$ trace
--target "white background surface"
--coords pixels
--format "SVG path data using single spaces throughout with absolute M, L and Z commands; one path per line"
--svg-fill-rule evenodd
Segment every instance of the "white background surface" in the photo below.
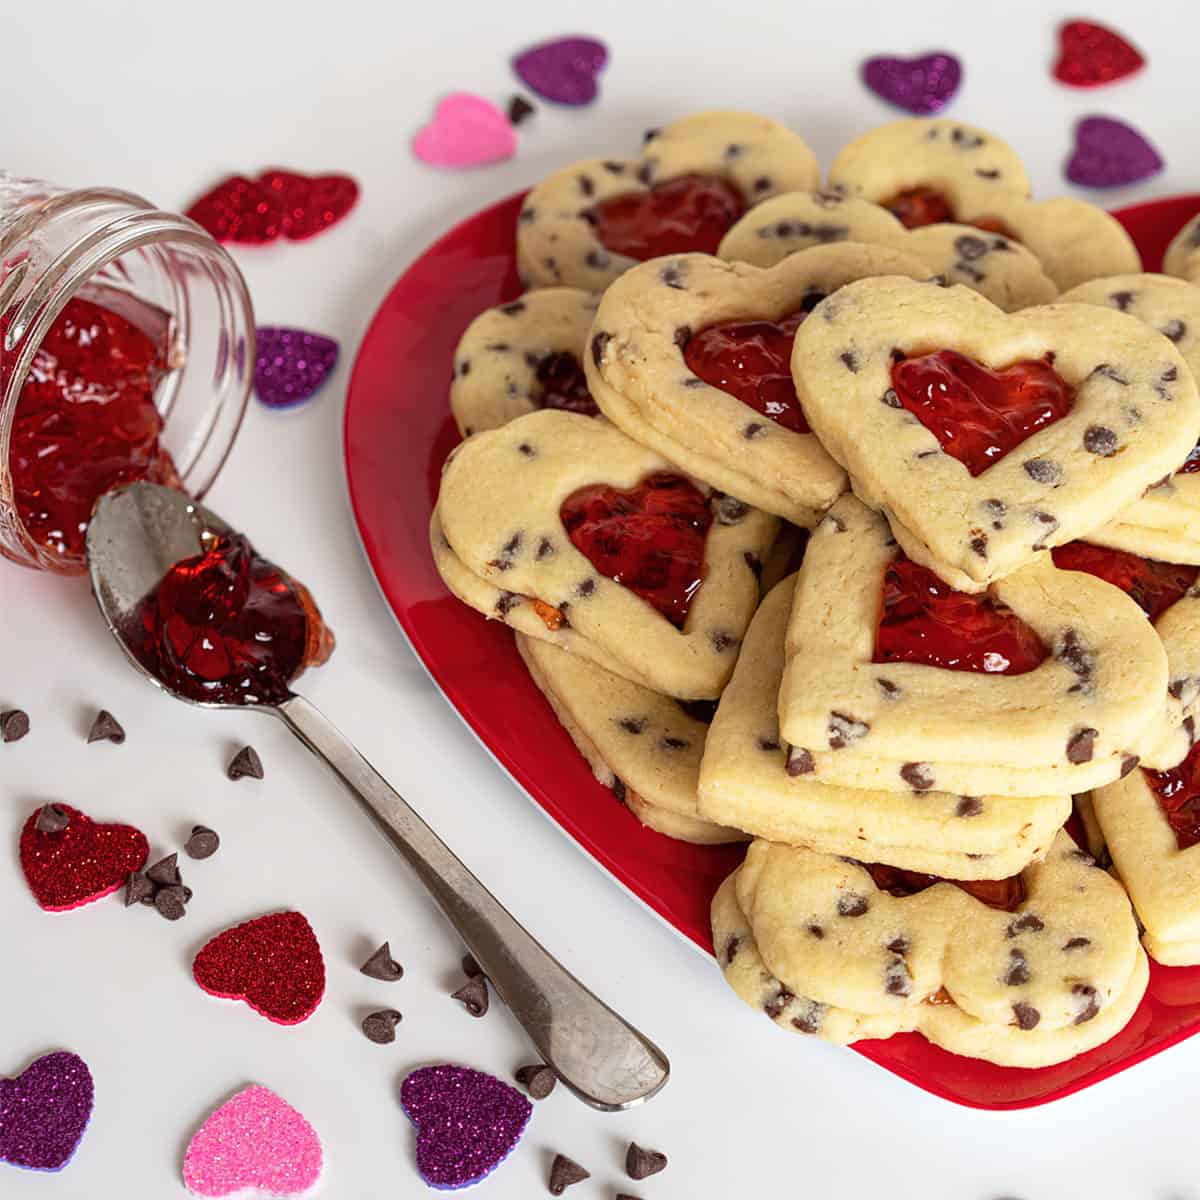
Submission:
M 335 380 L 311 407 L 281 415 L 254 408 L 211 502 L 314 589 L 341 642 L 336 657 L 304 686 L 545 944 L 668 1049 L 675 1072 L 669 1089 L 640 1113 L 594 1115 L 560 1089 L 538 1107 L 522 1147 L 477 1194 L 503 1200 L 541 1196 L 552 1151 L 564 1150 L 593 1171 L 571 1200 L 599 1200 L 625 1190 L 648 1200 L 773 1195 L 903 1200 L 1184 1199 L 1200 1196 L 1194 1147 L 1200 1038 L 1063 1103 L 1012 1115 L 977 1113 L 934 1100 L 847 1051 L 783 1035 L 743 1007 L 705 961 L 592 868 L 505 779 L 430 685 L 377 594 L 352 532 L 339 450 L 342 400 L 354 349 L 385 288 L 432 238 L 460 218 L 575 158 L 633 152 L 642 129 L 709 105 L 761 109 L 801 130 L 827 165 L 842 142 L 894 114 L 859 86 L 856 67 L 867 54 L 955 50 L 967 73 L 952 115 L 995 129 L 1020 149 L 1042 197 L 1060 192 L 1072 120 L 1093 111 L 1128 118 L 1155 140 L 1168 164 L 1163 175 L 1106 202 L 1200 188 L 1195 132 L 1197 11 L 1190 3 L 1090 4 L 1137 39 L 1151 62 L 1143 77 L 1089 95 L 1058 87 L 1047 70 L 1059 12 L 1033 2 L 797 5 L 748 0 L 707 10 L 700 3 L 500 3 L 172 4 L 112 0 L 104 5 L 7 5 L 0 28 L 0 164 L 69 185 L 118 185 L 179 207 L 226 172 L 273 165 L 350 171 L 364 192 L 353 218 L 312 243 L 238 252 L 264 323 L 293 323 L 340 337 L 345 352 Z M 0 565 L 0 706 L 29 709 L 35 733 L 0 753 L 0 1074 L 51 1048 L 73 1048 L 91 1064 L 98 1085 L 95 1117 L 75 1162 L 59 1177 L 0 1168 L 1 1197 L 174 1197 L 185 1143 L 207 1111 L 247 1081 L 271 1085 L 311 1119 L 327 1146 L 327 1198 L 421 1196 L 396 1087 L 411 1066 L 450 1058 L 507 1076 L 531 1055 L 501 1006 L 476 1022 L 445 996 L 457 983 L 458 943 L 395 858 L 315 761 L 265 718 L 197 713 L 158 696 L 131 673 L 101 628 L 85 586 Z M 176 848 L 197 820 L 223 834 L 219 856 L 184 868 L 197 896 L 179 924 L 110 900 L 61 917 L 36 909 L 18 872 L 16 834 L 34 805 L 54 798 L 142 827 L 157 852 Z M 605 37 L 613 52 L 599 104 L 580 111 L 544 108 L 520 130 L 517 160 L 471 173 L 441 173 L 414 162 L 406 144 L 442 92 L 467 88 L 504 103 L 514 88 L 506 56 L 538 38 L 575 31 Z M 198 992 L 187 969 L 198 946 L 227 924 L 284 906 L 300 909 L 313 921 L 328 961 L 328 995 L 314 1019 L 288 1030 Z M 669 1171 L 638 1186 L 621 1177 L 622 1148 L 631 1136 L 672 1156 Z M 407 969 L 398 985 L 359 976 L 355 966 L 385 936 Z M 392 1047 L 370 1045 L 356 1027 L 366 1010 L 399 1007 L 405 1018 Z M 261 749 L 268 779 L 229 784 L 221 768 L 244 739 Z M 95 707 L 109 707 L 129 730 L 124 747 L 83 743 Z

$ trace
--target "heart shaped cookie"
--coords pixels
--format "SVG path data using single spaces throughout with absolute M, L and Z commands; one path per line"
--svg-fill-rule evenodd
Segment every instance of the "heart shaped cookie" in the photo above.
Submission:
M 15 1078 L 0 1078 L 0 1162 L 31 1170 L 52 1172 L 62 1170 L 74 1156 L 92 1115 L 94 1100 L 94 1082 L 88 1066 L 78 1055 L 66 1052 L 54 1052 L 37 1059 Z
M 274 169 L 263 172 L 257 179 L 231 175 L 194 203 L 186 213 L 219 241 L 252 244 L 268 243 L 282 237 L 292 240 L 304 240 L 324 231 L 345 217 L 357 202 L 359 191 L 357 183 L 346 175 L 332 174 L 311 176 L 296 172 Z
M 1090 575 L 1057 569 L 1045 554 L 979 596 L 951 593 L 939 579 L 900 553 L 884 519 L 852 497 L 843 497 L 812 536 L 798 579 L 789 625 L 779 703 L 780 731 L 791 748 L 790 768 L 819 782 L 892 791 L 943 791 L 959 795 L 1065 795 L 1109 782 L 1136 766 L 1137 747 L 1163 715 L 1168 676 L 1165 650 L 1140 607 L 1120 590 Z
M 1045 852 L 1070 811 L 1070 798 L 1066 794 L 1022 797 L 999 795 L 962 795 L 931 790 L 892 791 L 850 788 L 824 782 L 797 757 L 789 768 L 788 747 L 780 736 L 777 703 L 784 666 L 785 634 L 792 603 L 794 580 L 785 580 L 766 597 L 748 630 L 737 666 L 721 700 L 705 743 L 699 781 L 699 816 L 770 840 L 805 846 L 826 854 L 850 855 L 899 868 L 959 879 L 989 879 L 1013 875 Z M 815 535 L 819 539 L 828 537 L 840 518 L 840 502 Z M 899 697 L 898 686 L 885 674 L 880 677 Z
M 845 476 L 811 432 L 789 374 L 790 343 L 814 305 L 847 282 L 873 275 L 902 274 L 921 280 L 929 274 L 921 261 L 885 247 L 845 243 L 802 251 L 765 270 L 700 255 L 684 255 L 641 265 L 628 272 L 602 296 L 584 363 L 591 392 L 605 416 L 631 436 L 724 492 L 802 526 L 810 526 L 845 488 Z
M 1111 28 L 1083 20 L 1071 20 L 1063 23 L 1059 29 L 1060 55 L 1053 69 L 1054 78 L 1069 86 L 1085 88 L 1107 84 L 1132 75 L 1144 65 L 1145 58 L 1128 40 Z
M 641 154 L 633 160 L 589 159 L 552 174 L 529 192 L 522 206 L 517 225 L 517 264 L 525 287 L 571 286 L 598 293 L 637 261 L 688 251 L 711 252 L 747 208 L 779 192 L 816 187 L 820 171 L 812 151 L 798 135 L 771 119 L 734 110 L 698 113 L 647 133 Z
M 1129 1021 L 1145 991 L 1149 973 L 1127 899 L 1120 885 L 1060 832 L 1044 862 L 1033 864 L 1004 886 L 955 885 L 759 840 L 751 845 L 744 865 L 722 885 L 713 903 L 714 940 L 725 977 L 744 1000 L 784 1028 L 843 1043 L 912 1029 L 951 1052 L 1011 1066 L 1034 1067 L 1060 1062 L 1109 1039 Z
M 1051 305 L 1006 315 L 966 288 L 933 288 L 892 277 L 851 283 L 822 303 L 797 333 L 792 363 L 797 392 L 810 424 L 828 453 L 846 468 L 857 495 L 886 514 L 906 554 L 927 565 L 958 590 L 979 590 L 1031 561 L 1041 549 L 1088 535 L 1182 463 L 1200 432 L 1200 396 L 1182 355 L 1166 338 L 1125 314 L 1091 306 Z
M 309 922 L 298 912 L 280 912 L 256 918 L 222 932 L 205 944 L 193 962 L 193 977 L 204 991 L 221 998 L 245 1001 L 252 1009 L 277 1024 L 292 1025 L 306 1020 L 317 1008 L 325 991 L 325 968 L 320 948 Z
M 130 825 L 94 823 L 84 812 L 65 804 L 55 804 L 39 809 L 28 818 L 22 831 L 19 852 L 22 868 L 30 888 L 40 907 L 52 912 L 69 911 L 113 893 L 123 885 L 130 873 L 141 870 L 147 860 L 149 849 L 145 835 Z M 54 819 L 46 819 L 48 810 Z
M 1200 280 L 1200 214 L 1186 222 L 1170 242 L 1164 255 L 1163 268 L 1168 275 L 1176 276 L 1194 283 Z
M 454 93 L 441 100 L 437 106 L 432 120 L 417 133 L 413 140 L 413 152 L 418 159 L 432 165 L 459 168 L 490 164 L 512 157 L 516 150 L 516 137 L 512 126 L 503 112 L 483 97 L 468 93 Z
M 740 640 L 759 598 L 757 571 L 779 528 L 775 519 L 691 481 L 669 463 L 607 423 L 570 413 L 542 410 L 463 442 L 448 459 L 430 529 L 435 564 L 450 589 L 464 602 L 530 636 L 542 638 L 652 690 L 687 699 L 715 699 L 732 669 Z
M 323 1171 L 323 1147 L 316 1132 L 302 1114 L 269 1089 L 258 1085 L 245 1088 L 215 1110 L 192 1138 L 184 1155 L 183 1180 L 192 1195 L 210 1198 L 256 1195 L 271 1197 L 296 1197 L 308 1194 L 318 1185 Z

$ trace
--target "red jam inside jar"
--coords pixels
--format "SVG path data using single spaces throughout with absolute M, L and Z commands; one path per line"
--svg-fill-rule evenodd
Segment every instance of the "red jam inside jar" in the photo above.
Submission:
M 1042 663 L 1048 654 L 1038 635 L 1011 610 L 988 597 L 957 592 L 926 568 L 900 556 L 885 571 L 873 662 L 913 662 L 951 670 L 1010 675 L 1026 674 Z
M 724 236 L 746 211 L 745 201 L 736 187 L 720 177 L 691 173 L 656 184 L 646 191 L 616 195 L 598 203 L 590 211 L 598 240 L 612 252 L 642 261 L 662 256 L 693 251 L 714 254 Z
M 584 371 L 578 359 L 570 352 L 554 352 L 542 357 L 536 369 L 536 378 L 539 389 L 534 398 L 538 407 L 566 411 L 588 416 L 598 416 L 599 409 L 589 392 Z
M 954 222 L 958 220 L 947 196 L 935 188 L 924 185 L 903 190 L 880 204 L 897 218 L 905 228 L 912 229 L 940 223 Z M 1001 235 L 1013 241 L 1019 241 L 1000 218 L 986 215 L 964 223 L 984 231 Z
M 1200 743 L 1196 743 L 1180 766 L 1164 771 L 1143 770 L 1143 775 L 1148 785 L 1154 793 L 1161 809 L 1175 835 L 1179 850 L 1184 850 L 1200 842 Z
M 1054 563 L 1061 569 L 1086 572 L 1119 588 L 1131 597 L 1153 623 L 1192 587 L 1200 573 L 1200 568 L 1191 565 L 1171 564 L 1144 558 L 1127 552 L 1077 541 L 1053 548 L 1051 552 Z
M 328 660 L 336 643 L 307 589 L 257 553 L 243 534 L 213 537 L 205 552 L 178 563 L 140 604 L 125 637 L 140 662 L 171 689 L 193 700 L 232 704 L 279 703 L 289 697 L 291 684 L 308 666 L 318 666 Z
M 606 485 L 590 485 L 577 490 L 564 501 L 559 515 L 571 541 L 601 573 L 639 595 L 675 626 L 682 629 L 692 600 L 703 580 L 705 543 L 713 518 L 707 498 L 686 478 L 666 472 L 657 472 L 646 477 L 634 488 L 622 490 Z
M 708 327 L 692 335 L 684 346 L 684 360 L 692 373 L 709 384 L 726 392 L 756 411 L 788 429 L 798 433 L 808 433 L 809 428 L 795 391 L 790 365 L 795 333 L 811 306 L 775 321 L 755 320 L 725 322 Z
M 903 897 L 919 893 L 939 882 L 949 882 L 992 908 L 1012 912 L 1023 902 L 1025 895 L 1023 880 L 1019 875 L 1000 880 L 967 881 L 945 880 L 940 877 L 906 870 L 882 864 L 862 864 L 879 889 L 897 897 Z
M 892 386 L 901 405 L 916 416 L 936 436 L 943 450 L 964 464 L 972 476 L 977 476 L 1029 437 L 1070 413 L 1075 393 L 1046 360 L 1023 360 L 996 371 L 955 351 L 943 350 L 896 361 L 891 370 Z
M 16 509 L 29 539 L 67 562 L 82 565 L 85 553 L 85 532 L 95 501 L 112 488 L 138 479 L 178 487 L 176 468 L 160 441 L 163 423 L 154 401 L 156 388 L 167 371 L 166 348 L 124 316 L 95 302 L 77 297 L 69 300 L 50 328 L 35 355 L 17 403 L 11 435 L 9 463 Z

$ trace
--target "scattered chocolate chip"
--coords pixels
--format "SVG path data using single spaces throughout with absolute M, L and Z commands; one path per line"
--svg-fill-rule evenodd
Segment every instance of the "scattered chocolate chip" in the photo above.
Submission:
M 877 677 L 876 683 L 885 699 L 892 700 L 898 699 L 902 693 L 902 688 L 887 678 Z
M 636 1181 L 640 1181 L 664 1170 L 668 1164 L 667 1156 L 660 1152 L 643 1148 L 631 1141 L 626 1153 L 625 1166 L 628 1175 Z
M 1177 319 L 1172 319 L 1160 328 L 1160 332 L 1172 342 L 1177 343 L 1186 335 L 1187 329 L 1186 323 Z
M 904 997 L 911 995 L 912 976 L 908 965 L 902 957 L 896 957 L 888 966 L 885 972 L 885 982 L 884 986 L 886 994 Z
M 465 377 L 470 373 L 471 364 L 469 360 L 463 360 L 458 366 L 458 373 L 460 377 Z
M 585 265 L 595 270 L 607 270 L 611 265 L 611 256 L 605 252 L 594 249 L 592 249 L 587 252 L 584 259 Z
M 111 713 L 102 709 L 97 714 L 87 736 L 88 744 L 100 741 L 106 741 L 119 745 L 124 743 L 126 739 L 125 731 Z
M 728 526 L 736 524 L 742 521 L 750 510 L 749 505 L 731 496 L 721 493 L 714 492 L 710 500 L 710 506 L 719 524 Z
M 992 168 L 975 168 L 975 176 L 988 180 L 995 180 L 1001 177 L 1001 170 Z
M 1076 936 L 1069 939 L 1062 947 L 1062 951 L 1070 951 L 1087 947 L 1091 944 L 1091 939 L 1085 936 Z
M 737 954 L 740 944 L 741 939 L 736 936 L 732 936 L 726 944 L 725 953 L 725 960 L 727 964 L 732 964 Z
M 584 1180 L 590 1177 L 590 1172 L 571 1159 L 561 1154 L 556 1154 L 552 1163 L 548 1185 L 550 1193 L 555 1196 L 561 1196 L 566 1188 Z
M 360 967 L 360 972 L 365 975 L 376 980 L 389 982 L 399 980 L 403 974 L 403 968 L 391 955 L 389 942 L 385 941 L 376 949 Z
M 1066 759 L 1073 764 L 1082 764 L 1092 760 L 1094 752 L 1094 743 L 1099 731 L 1093 728 L 1083 728 L 1076 731 L 1067 742 L 1066 751 Z
M 504 618 L 515 608 L 521 604 L 523 597 L 517 593 L 502 590 L 495 603 L 494 610 L 499 617 Z
M 764 1013 L 773 1020 L 779 1017 L 782 1013 L 795 998 L 794 994 L 786 989 L 781 987 L 779 991 L 764 1004 Z
M 972 133 L 960 127 L 955 127 L 951 133 L 951 139 L 958 149 L 971 150 L 984 146 L 985 140 L 982 136 Z
M 815 770 L 815 763 L 811 752 L 806 748 L 791 746 L 789 752 L 786 767 L 786 773 L 793 777 L 809 774 Z
M 757 580 L 761 580 L 762 574 L 762 562 L 758 555 L 751 551 L 745 551 L 743 554 L 743 559 L 754 575 Z
M 765 433 L 766 428 L 763 424 L 756 422 L 749 422 L 743 429 L 743 437 L 749 441 Z
M 984 808 L 980 798 L 972 796 L 960 796 L 956 808 L 955 815 L 959 817 L 970 817 L 979 815 Z
M 533 446 L 527 442 L 523 442 L 518 445 L 518 451 L 523 457 L 531 458 L 536 456 L 537 452 Z
M 990 248 L 987 242 L 981 237 L 974 235 L 962 235 L 955 239 L 953 244 L 956 252 L 963 260 L 972 261 L 984 256 L 988 253 Z
M 678 290 L 686 290 L 686 285 L 684 281 L 684 268 L 681 263 L 675 262 L 664 267 L 659 273 L 661 281 L 668 287 Z
M 649 128 L 643 132 L 643 144 L 647 143 L 659 136 L 662 132 L 660 128 Z
M 388 1044 L 395 1041 L 395 1028 L 402 1018 L 400 1012 L 394 1009 L 383 1009 L 371 1013 L 362 1020 L 361 1027 L 364 1034 L 371 1042 L 378 1044 Z
M 1006 971 L 1002 977 L 1002 982 L 1008 986 L 1022 986 L 1028 983 L 1030 978 L 1030 972 L 1025 954 L 1019 949 L 1014 948 L 1010 950 L 1010 962 Z
M 639 1200 L 639 1198 L 626 1193 L 617 1193 L 613 1200 Z
M 624 173 L 626 166 L 624 162 L 612 160 L 605 160 L 602 164 L 605 170 L 614 175 L 620 175 Z
M 159 887 L 154 894 L 153 903 L 157 911 L 161 916 L 170 921 L 175 921 L 182 918 L 186 912 L 186 905 L 192 894 L 189 888 L 176 884 Z
M 1040 1012 L 1033 1006 L 1025 1002 L 1019 1002 L 1013 1005 L 1013 1011 L 1017 1026 L 1024 1031 L 1028 1031 L 1034 1029 L 1040 1021 Z
M 467 983 L 451 994 L 453 998 L 460 1001 L 471 1016 L 478 1018 L 484 1016 L 488 1010 L 489 1004 L 489 994 L 485 977 L 481 973 L 469 979 Z
M 1100 1010 L 1096 987 L 1088 984 L 1075 984 L 1072 988 L 1072 994 L 1079 998 L 1080 1010 L 1073 1021 L 1073 1025 L 1079 1025 L 1091 1020 L 1097 1015 Z
M 30 732 L 30 720 L 28 714 L 19 708 L 0 712 L 0 741 L 7 743 L 15 742 L 25 737 Z
M 897 392 L 892 388 L 887 388 L 880 398 L 882 403 L 886 406 L 901 410 L 904 406 Z
M 209 858 L 218 850 L 220 843 L 219 835 L 211 829 L 201 825 L 193 826 L 192 833 L 185 844 L 184 848 L 189 857 L 198 860 L 203 860 Z
M 908 954 L 911 947 L 908 938 L 903 936 L 898 936 L 886 945 L 886 949 L 893 953 L 902 957 Z
M 156 890 L 155 885 L 141 872 L 131 872 L 127 878 L 125 890 L 124 902 L 126 907 L 139 903 L 146 903 L 149 898 L 152 902 Z
M 857 893 L 849 892 L 839 897 L 837 904 L 837 911 L 840 916 L 853 918 L 862 916 L 868 911 L 869 903 L 865 897 Z
M 593 181 L 588 175 L 580 175 L 578 178 L 578 183 L 581 191 L 584 196 L 589 197 L 593 196 L 595 191 L 595 186 Z
M 764 752 L 776 752 L 781 749 L 781 745 L 777 738 L 763 736 L 758 736 L 757 743 L 759 749 Z
M 618 722 L 619 727 L 624 731 L 631 734 L 636 735 L 643 733 L 647 726 L 648 722 L 648 718 L 643 716 L 637 717 L 629 717 L 621 718 Z
M 173 852 L 148 868 L 145 873 L 151 881 L 161 887 L 175 886 L 181 884 L 181 877 L 177 862 L 177 853 Z
M 831 748 L 836 750 L 844 747 L 852 741 L 860 739 L 870 731 L 870 725 L 855 718 L 851 715 L 836 711 L 831 711 L 827 728 L 828 741 Z
M 543 537 L 539 543 L 535 553 L 535 558 L 540 561 L 552 555 L 556 552 L 553 542 L 549 538 Z
M 909 762 L 902 765 L 899 771 L 900 776 L 916 792 L 926 791 L 934 787 L 935 777 L 931 767 L 927 763 Z
M 228 779 L 236 781 L 244 777 L 260 780 L 264 778 L 263 764 L 256 750 L 250 746 L 244 746 L 234 757 L 229 764 L 227 770 Z
M 1111 457 L 1116 453 L 1118 445 L 1117 435 L 1107 427 L 1092 425 L 1084 432 L 1083 445 L 1088 452 L 1102 457 Z
M 532 207 L 524 207 L 520 212 L 518 218 L 519 222 L 524 223 L 530 223 L 536 220 L 536 209 Z
M 592 596 L 595 592 L 596 586 L 596 582 L 594 578 L 587 578 L 577 585 L 575 592 L 576 597 L 585 598 Z
M 660 743 L 663 748 L 669 750 L 677 750 L 687 748 L 690 743 L 685 739 L 680 738 L 670 735 L 666 735 L 661 739 Z
M 854 350 L 849 349 L 839 354 L 839 359 L 850 373 L 857 373 L 860 369 L 860 364 L 858 356 Z
M 515 1078 L 526 1090 L 531 1097 L 536 1100 L 545 1099 L 554 1089 L 556 1082 L 556 1076 L 553 1070 L 544 1064 L 539 1063 L 523 1066 L 515 1072 Z
M 599 369 L 602 365 L 602 359 L 606 348 L 613 336 L 609 333 L 602 331 L 595 334 L 592 339 L 591 348 L 594 365 Z
M 1111 293 L 1108 298 L 1109 302 L 1121 311 L 1128 311 L 1135 297 L 1134 292 L 1125 290 Z
M 513 316 L 518 315 L 524 312 L 526 307 L 525 301 L 517 300 L 501 306 L 500 305 L 498 310 L 501 314 Z
M 469 979 L 484 977 L 484 972 L 477 962 L 469 952 L 461 958 L 461 969 L 463 974 Z
M 987 552 L 988 538 L 986 533 L 979 532 L 971 538 L 969 544 L 972 551 L 978 556 L 982 558 L 987 558 Z
M 655 161 L 651 160 L 643 163 L 638 167 L 635 173 L 636 179 L 641 183 L 647 186 L 651 185 L 656 167 Z
M 618 777 L 614 776 L 612 783 L 609 786 L 612 793 L 619 803 L 625 804 L 627 793 L 626 784 Z
M 770 189 L 772 185 L 770 177 L 762 176 L 755 179 L 752 185 L 752 189 L 756 194 L 760 194 Z
M 711 630 L 708 636 L 713 649 L 719 653 L 725 653 L 738 645 L 738 639 L 730 633 L 720 630 Z
M 1120 779 L 1128 776 L 1139 764 L 1140 760 L 1137 755 L 1125 755 L 1122 759 L 1120 770 Z
M 1007 513 L 1008 507 L 1004 501 L 995 498 L 991 498 L 984 501 L 984 507 L 989 516 L 996 519 L 1004 517 Z
M 36 832 L 52 834 L 61 832 L 67 828 L 70 822 L 69 814 L 61 807 L 51 803 L 43 806 L 39 811 L 35 823 Z
M 808 933 L 818 940 L 823 940 L 825 936 L 824 928 L 819 924 L 815 923 L 809 923 L 806 927 Z
M 809 1000 L 805 1010 L 799 1015 L 791 1018 L 791 1025 L 799 1031 L 808 1034 L 817 1034 L 821 1027 L 826 1009 L 826 1005 Z
M 1044 922 L 1034 913 L 1025 913 L 1011 921 L 1007 927 L 1006 934 L 1007 938 L 1013 938 L 1024 932 L 1041 932 L 1044 928 Z

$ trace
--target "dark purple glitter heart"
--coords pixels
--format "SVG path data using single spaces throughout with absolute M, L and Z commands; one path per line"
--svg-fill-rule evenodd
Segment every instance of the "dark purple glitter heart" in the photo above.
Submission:
M 870 58 L 863 64 L 862 75 L 867 86 L 884 100 L 917 115 L 928 115 L 940 111 L 952 98 L 959 88 L 962 74 L 961 62 L 948 52 L 935 52 L 911 59 L 881 56 Z
M 284 327 L 258 327 L 257 332 L 257 353 L 254 384 L 256 393 L 263 404 L 273 408 L 287 408 L 301 403 L 312 397 L 324 384 L 336 365 L 339 354 L 338 342 L 330 338 L 303 330 Z
M 465 1187 L 482 1179 L 501 1163 L 518 1143 L 532 1112 L 532 1104 L 515 1089 L 490 1075 L 450 1063 L 416 1069 L 404 1079 L 401 1089 L 401 1105 L 417 1129 L 417 1167 L 423 1179 L 432 1187 L 449 1190 Z
M 1141 181 L 1160 171 L 1164 164 L 1157 150 L 1133 127 L 1110 117 L 1092 116 L 1081 119 L 1075 128 L 1075 147 L 1066 167 L 1066 176 L 1070 181 L 1086 187 L 1105 188 L 1121 186 Z
M 0 1078 L 0 1161 L 31 1170 L 58 1171 L 67 1165 L 77 1149 L 92 1114 L 94 1094 L 93 1078 L 85 1062 L 73 1053 L 55 1052 L 37 1059 L 20 1075 L 11 1079 Z
M 566 105 L 579 106 L 588 104 L 596 99 L 598 89 L 596 75 L 606 66 L 608 54 L 605 44 L 595 39 L 575 36 L 556 39 L 542 43 L 519 54 L 513 61 L 514 70 L 529 88 L 547 100 Z

